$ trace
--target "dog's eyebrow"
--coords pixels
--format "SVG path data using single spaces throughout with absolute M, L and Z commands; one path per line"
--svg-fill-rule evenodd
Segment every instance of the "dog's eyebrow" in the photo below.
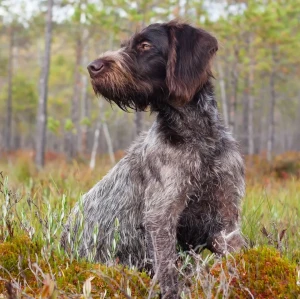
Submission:
M 148 29 L 137 34 L 134 38 L 135 42 L 139 43 L 140 42 L 146 41 L 149 42 L 153 44 L 157 43 L 158 40 L 159 42 L 159 38 L 163 37 L 167 34 L 160 28 L 150 28 L 152 29 Z
M 134 35 L 132 40 L 133 40 L 134 43 L 139 43 L 145 41 L 152 42 L 150 37 L 148 36 L 150 35 L 145 32 L 140 32 Z

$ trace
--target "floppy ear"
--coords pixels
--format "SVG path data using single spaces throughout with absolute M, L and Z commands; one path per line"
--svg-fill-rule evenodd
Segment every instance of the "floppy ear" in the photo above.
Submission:
M 166 23 L 169 39 L 169 48 L 166 77 L 166 83 L 169 89 L 170 96 L 170 100 L 178 105 L 183 105 L 190 101 L 197 91 L 201 89 L 208 80 L 212 76 L 210 66 L 211 60 L 218 48 L 217 39 L 204 30 L 195 28 L 189 25 L 175 22 Z

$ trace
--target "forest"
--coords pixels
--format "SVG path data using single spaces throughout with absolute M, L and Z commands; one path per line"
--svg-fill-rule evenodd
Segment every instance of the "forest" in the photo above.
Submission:
M 149 24 L 177 19 L 207 30 L 218 39 L 219 47 L 213 66 L 215 93 L 219 111 L 224 122 L 238 142 L 245 161 L 247 190 L 242 206 L 242 229 L 249 246 L 245 251 L 221 260 L 207 251 L 186 253 L 181 251 L 178 270 L 185 285 L 180 298 L 300 298 L 300 54 L 300 0 L 78 0 L 0 0 L 0 298 L 159 298 L 159 285 L 146 272 L 124 267 L 114 258 L 115 246 L 111 251 L 111 260 L 105 265 L 82 260 L 78 256 L 62 251 L 59 242 L 59 237 L 70 210 L 83 194 L 105 175 L 110 168 L 125 155 L 127 149 L 141 132 L 151 127 L 156 113 L 133 111 L 125 112 L 94 94 L 86 66 L 105 51 L 118 49 L 123 41 Z M 116 233 L 116 243 L 120 236 Z
M 300 96 L 298 87 L 299 69 L 299 4 L 298 0 L 280 1 L 184 1 L 117 1 L 58 1 L 53 4 L 53 21 L 51 25 L 51 37 L 48 42 L 50 54 L 47 87 L 47 95 L 42 93 L 46 69 L 45 22 L 47 7 L 46 1 L 8 1 L 1 1 L 1 12 L 0 102 L 1 112 L 0 119 L 1 129 L 0 142 L 2 151 L 35 150 L 40 138 L 38 122 L 39 116 L 38 103 L 43 97 L 47 98 L 46 130 L 45 137 L 45 151 L 63 154 L 67 158 L 81 157 L 89 160 L 94 146 L 98 153 L 114 152 L 126 149 L 139 132 L 148 128 L 152 121 L 148 113 L 123 113 L 101 100 L 97 100 L 92 90 L 86 66 L 103 52 L 119 48 L 121 42 L 147 24 L 179 18 L 206 29 L 218 38 L 220 46 L 214 66 L 215 86 L 219 107 L 225 123 L 239 141 L 245 155 L 264 154 L 271 160 L 274 154 L 300 150 L 299 133 Z

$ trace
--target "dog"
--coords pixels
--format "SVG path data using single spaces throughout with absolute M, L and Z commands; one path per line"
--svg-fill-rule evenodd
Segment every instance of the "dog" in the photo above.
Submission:
M 76 236 L 78 240 L 77 250 L 81 257 L 87 257 L 93 254 L 93 261 L 107 262 L 110 258 L 112 248 L 121 264 L 143 266 L 150 262 L 160 283 L 162 297 L 171 299 L 179 298 L 178 274 L 175 265 L 177 244 L 184 250 L 207 248 L 213 252 L 219 254 L 238 250 L 246 244 L 240 230 L 240 203 L 245 190 L 243 162 L 237 144 L 225 126 L 218 112 L 213 90 L 211 64 L 218 49 L 218 43 L 215 37 L 204 30 L 179 21 L 172 21 L 167 23 L 158 23 L 150 25 L 126 41 L 118 51 L 107 52 L 89 64 L 88 69 L 95 93 L 116 104 L 123 110 L 133 109 L 139 111 L 149 109 L 157 114 L 156 120 L 148 132 L 139 136 L 137 140 L 130 148 L 126 156 L 117 163 L 113 169 L 84 196 L 81 204 L 77 204 L 71 213 L 62 235 L 61 243 L 66 250 L 74 250 Z M 81 209 L 83 217 L 79 217 Z

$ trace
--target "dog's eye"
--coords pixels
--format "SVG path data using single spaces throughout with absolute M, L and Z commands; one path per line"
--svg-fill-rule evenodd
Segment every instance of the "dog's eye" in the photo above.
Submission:
M 148 50 L 153 46 L 149 43 L 147 42 L 142 42 L 141 44 L 140 42 L 139 48 L 143 50 Z

